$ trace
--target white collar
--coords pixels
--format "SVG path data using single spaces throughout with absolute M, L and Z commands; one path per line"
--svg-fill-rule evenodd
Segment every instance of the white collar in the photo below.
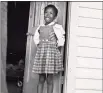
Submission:
M 56 22 L 52 22 L 48 24 L 49 26 L 54 24 Z
M 48 26 L 49 25 L 50 26 L 56 23 L 54 21 L 50 23 L 47 25 Z M 41 26 L 47 26 L 44 24 Z

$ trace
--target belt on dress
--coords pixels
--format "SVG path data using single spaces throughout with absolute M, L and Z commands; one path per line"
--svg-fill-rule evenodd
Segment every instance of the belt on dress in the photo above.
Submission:
M 39 41 L 44 42 L 49 42 L 56 43 L 56 41 L 52 41 L 48 39 L 42 39 Z
M 43 40 L 39 40 L 42 41 L 51 41 L 47 39 L 41 39 Z

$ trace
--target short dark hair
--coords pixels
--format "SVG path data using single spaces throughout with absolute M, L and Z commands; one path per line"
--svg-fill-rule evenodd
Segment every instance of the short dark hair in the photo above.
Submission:
M 47 8 L 52 8 L 53 9 L 55 13 L 55 18 L 57 16 L 58 12 L 58 10 L 54 5 L 50 4 L 48 5 L 44 8 L 44 12 L 45 12 Z

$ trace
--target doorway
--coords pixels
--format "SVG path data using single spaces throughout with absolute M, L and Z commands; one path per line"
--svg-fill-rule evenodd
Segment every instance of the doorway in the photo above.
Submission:
M 67 2 L 40 2 L 43 3 L 41 7 L 37 1 L 37 3 L 33 2 L 31 2 L 31 7 L 30 6 L 30 2 L 15 1 L 11 2 L 9 0 L 8 5 L 8 36 L 6 37 L 8 37 L 7 41 L 8 39 L 7 50 L 7 64 L 13 64 L 13 66 L 16 66 L 21 58 L 22 59 L 24 60 L 26 55 L 25 56 L 26 52 L 29 53 L 29 52 L 30 51 L 26 50 L 26 46 L 27 38 L 26 33 L 28 32 L 28 28 L 29 26 L 29 30 L 32 26 L 38 26 L 40 22 L 41 24 L 42 22 L 43 15 L 41 11 L 41 16 L 40 13 L 40 11 L 45 7 L 44 6 L 50 3 L 54 4 L 55 5 L 59 8 L 60 11 L 61 9 L 60 15 L 58 19 L 58 22 L 63 25 L 64 29 L 66 24 L 66 10 L 67 12 L 66 8 Z M 8 82 L 8 89 L 10 93 L 14 93 L 15 91 L 16 89 L 18 93 L 22 92 L 22 87 L 17 84 L 18 80 L 20 81 L 22 80 L 23 82 L 23 77 L 22 79 L 18 78 L 16 79 L 17 81 L 15 81 L 15 78 L 13 82 Z M 64 87 L 57 83 L 56 82 L 61 81 L 61 77 L 59 76 L 57 77 L 55 81 L 57 81 L 54 83 L 56 84 L 54 93 L 56 92 L 61 93 L 64 91 L 59 89 Z M 31 91 L 35 89 L 32 85 L 31 87 L 32 79 L 27 85 L 25 88 L 28 87 L 27 89 L 29 88 L 28 92 L 30 93 L 30 88 L 32 88 Z M 37 13 L 35 16 L 35 10 L 35 6 L 36 4 L 36 9 L 37 9 L 41 10 L 37 12 L 36 13 Z M 34 80 L 33 78 L 33 81 L 37 82 L 37 77 L 35 77 L 36 79 Z M 29 18 L 31 18 L 31 22 L 29 24 Z M 33 12 L 29 12 L 30 9 L 29 8 L 34 8 L 30 10 Z M 36 21 L 32 18 L 33 17 L 35 17 Z M 28 47 L 30 46 L 27 46 L 27 49 L 29 49 Z M 62 14 L 65 14 L 65 15 L 62 16 Z M 61 12 L 63 11 L 64 13 Z M 14 76 L 16 75 L 11 75 Z M 59 87 L 57 86 L 60 85 Z M 37 20 L 36 18 L 37 16 Z M 27 64 L 26 66 L 28 66 Z M 60 83 L 62 82 L 58 82 Z M 42 8 L 39 8 L 40 7 Z M 27 68 L 28 70 L 28 67 Z M 64 76 L 64 73 L 63 74 Z M 29 85 L 30 84 L 30 87 Z M 27 91 L 26 92 L 28 93 Z
M 21 93 L 22 88 L 21 90 L 23 84 L 21 85 L 20 81 L 23 81 L 24 70 L 21 71 L 21 68 L 24 68 L 25 61 L 26 45 L 27 38 L 26 34 L 28 30 L 28 26 L 29 14 L 30 2 L 24 1 L 26 2 L 22 1 L 8 1 L 8 5 L 7 10 L 8 11 L 7 16 L 7 25 L 8 23 L 7 28 L 7 62 L 6 60 L 7 67 L 6 65 L 7 69 L 6 71 L 7 73 L 7 77 L 6 75 L 7 80 L 8 90 L 9 93 Z

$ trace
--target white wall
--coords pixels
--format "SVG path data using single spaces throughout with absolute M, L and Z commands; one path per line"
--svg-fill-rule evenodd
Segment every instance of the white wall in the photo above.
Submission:
M 68 59 L 67 79 L 67 93 L 101 93 L 103 92 L 102 87 L 102 79 L 103 81 L 102 72 L 102 59 L 103 59 L 102 55 L 102 51 L 103 47 L 102 46 L 103 38 L 102 29 L 103 31 L 102 24 L 103 19 L 102 17 L 102 13 L 103 9 L 102 2 L 71 2 L 70 16 L 70 20 L 68 26 L 70 32 L 69 39 L 69 46 L 68 52 L 69 50 Z M 69 26 L 70 23 L 70 28 Z
M 0 36 L 1 40 L 1 54 L 2 52 L 1 58 L 3 62 L 4 70 L 6 66 L 6 53 L 7 49 L 6 51 L 7 47 L 7 2 L 1 2 L 1 7 L 0 8 L 1 12 L 0 10 L 1 14 L 0 13 L 1 17 L 1 21 L 0 19 L 1 23 L 0 22 L 1 26 L 0 30 L 1 28 L 1 38 Z
M 0 74 L 1 75 L 0 80 L 1 82 L 0 93 L 8 93 L 7 90 L 6 80 L 5 75 L 6 60 L 6 55 L 7 41 L 7 2 L 0 2 L 0 67 L 1 65 L 0 70 L 1 73 Z

